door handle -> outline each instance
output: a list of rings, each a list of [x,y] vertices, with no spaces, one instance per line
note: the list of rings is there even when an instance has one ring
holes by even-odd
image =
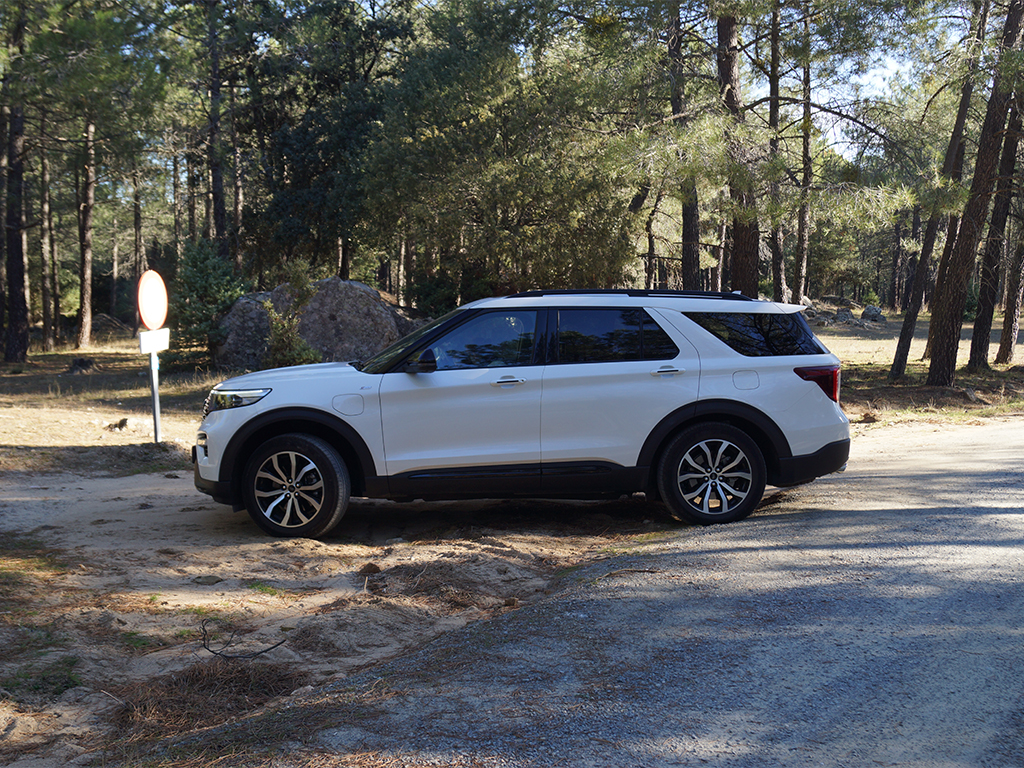
[[[677,375],[685,373],[685,369],[681,369],[667,366],[650,372],[653,377]]]
[[[509,376],[490,383],[492,387],[500,387],[504,388],[520,384],[526,383],[526,379]]]

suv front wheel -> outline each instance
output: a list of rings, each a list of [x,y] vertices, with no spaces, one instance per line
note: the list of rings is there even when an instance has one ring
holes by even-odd
[[[658,466],[659,491],[671,514],[677,519],[702,525],[733,522],[747,517],[759,504],[765,488],[766,474],[764,458],[756,443],[742,430],[725,423],[709,422],[690,427],[673,439],[664,452]]]
[[[350,495],[350,479],[346,466],[336,450],[327,442],[315,436],[295,433],[278,436],[262,443],[250,457],[243,475],[243,490],[245,505],[252,519],[267,533],[280,537],[319,537],[335,527],[346,511]]]

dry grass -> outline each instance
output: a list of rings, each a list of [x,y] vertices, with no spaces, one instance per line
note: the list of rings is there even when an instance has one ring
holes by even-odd
[[[146,680],[109,691],[120,703],[112,718],[118,740],[132,741],[141,737],[172,736],[224,722],[244,713],[252,711],[279,696],[290,693],[305,684],[306,674],[285,665],[249,660],[237,660],[216,657],[167,676]]]
[[[315,767],[378,768],[385,766],[416,766],[415,762],[401,761],[372,751],[343,756],[302,748],[303,743],[320,731],[341,723],[358,721],[373,713],[380,703],[397,694],[379,681],[364,689],[313,695],[282,701],[278,698],[302,686],[306,679],[289,671],[286,666],[255,661],[233,661],[217,659],[190,667],[177,674],[112,691],[121,701],[113,717],[117,731],[109,737],[104,750],[104,764],[161,768],[206,768],[213,765],[239,768],[311,768]]]
[[[902,320],[899,316],[893,316],[885,324],[871,324],[866,328],[844,325],[813,329],[823,341],[843,362],[842,397],[844,409],[853,422],[871,423],[913,420],[958,420],[1023,413],[1024,403],[1024,345],[1017,344],[1016,364],[993,366],[988,370],[973,372],[958,368],[954,387],[931,387],[926,384],[930,362],[923,358],[929,317],[921,317],[911,348],[905,374],[897,383],[888,382],[888,375],[894,357]],[[972,327],[965,324],[958,359],[963,365],[969,357]],[[998,331],[993,331],[991,351],[993,355],[998,345]]]

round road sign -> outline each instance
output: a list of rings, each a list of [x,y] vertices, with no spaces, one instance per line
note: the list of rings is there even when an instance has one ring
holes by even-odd
[[[168,299],[165,285],[159,274],[152,270],[147,270],[140,278],[138,288],[138,308],[143,324],[150,330],[160,329],[166,319],[168,307]]]

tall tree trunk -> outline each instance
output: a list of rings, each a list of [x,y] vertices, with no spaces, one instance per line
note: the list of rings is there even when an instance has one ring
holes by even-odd
[[[45,148],[40,148],[40,281],[43,322],[43,343],[45,352],[53,351],[55,347],[54,325],[51,278],[52,274],[50,232],[48,224],[51,218],[50,188],[50,176],[48,158]],[[44,110],[40,115],[40,133],[45,136],[46,130],[46,114]]]
[[[904,375],[911,345],[916,328],[916,322],[924,299],[931,257],[942,216],[938,200],[933,206],[925,231],[894,359],[888,377],[889,381],[896,381]],[[976,77],[979,58],[978,53],[984,40],[989,7],[988,0],[981,3],[975,0],[972,24],[974,32],[973,43],[969,52],[968,72],[962,85],[960,102],[942,168],[942,177],[957,181],[961,178],[964,159],[963,132],[968,115]],[[950,215],[949,220],[952,227],[947,233],[947,238],[954,238],[959,221]],[[932,327],[929,326],[929,340]]]
[[[188,238],[193,243],[197,243],[199,236],[198,213],[198,200],[200,192],[199,175],[199,165],[198,150],[191,143],[186,152],[186,170]]]
[[[147,267],[145,255],[142,226],[142,216],[141,183],[138,168],[133,164],[132,174],[133,192],[133,241],[132,270],[133,284],[137,286],[141,275]],[[141,323],[141,318],[137,306],[132,314],[131,326],[133,330],[133,334],[137,336]]]
[[[181,201],[181,184],[180,180],[181,164],[181,160],[180,155],[176,152],[173,157],[172,188],[173,226],[175,248],[176,264],[180,263],[183,251],[182,234]]]
[[[218,255],[225,260],[231,258],[227,233],[227,218],[224,188],[223,159],[223,151],[221,145],[221,100],[220,37],[219,32],[220,16],[218,12],[220,5],[219,0],[207,0],[208,16],[208,49],[210,60],[209,96],[210,102],[208,143],[208,157],[212,214],[210,237],[215,241]]]
[[[1013,194],[1016,157],[1022,127],[1021,114],[1015,105],[1011,110],[1001,156],[998,180],[981,267],[979,301],[972,336],[968,370],[975,371],[989,368],[988,359],[992,325],[999,285],[999,269],[1002,258],[1006,225],[1009,215]]]
[[[909,306],[911,296],[913,288],[914,276],[916,273],[917,257],[911,255],[906,266],[903,284],[903,292],[900,298],[900,307],[905,308]],[[922,232],[921,205],[916,205],[913,209],[912,218],[911,237],[912,241],[918,245],[918,255],[920,252],[920,248]]]
[[[665,286],[656,286],[658,262],[654,225],[660,209],[664,194],[663,188],[659,187],[658,193],[646,219],[644,227],[647,243],[647,249],[645,263],[646,268],[645,281],[645,288],[652,289]]]
[[[236,127],[237,112],[236,95],[236,90],[233,86],[230,91],[231,109],[231,137],[233,153],[233,233],[232,244],[234,252],[235,271],[241,273],[243,266],[243,255],[240,246],[240,238],[242,226],[242,215],[244,203],[243,169],[241,148]]]
[[[132,173],[133,195],[133,276],[136,281],[147,267],[144,245],[143,232],[141,184],[138,168],[134,167]]]
[[[1024,16],[1024,0],[1011,0],[1004,25],[999,61],[996,65],[992,89],[978,141],[978,150],[970,195],[961,219],[961,225],[946,273],[941,302],[936,306],[932,318],[935,329],[932,356],[927,383],[931,386],[951,386],[954,382],[963,311],[966,300],[967,284],[975,259],[977,246],[983,229],[994,182],[1001,144],[999,136],[1005,124],[1011,93],[1000,67],[1005,57],[1003,53],[1013,50],[1017,45]]]
[[[91,118],[87,118],[85,129],[85,159],[84,176],[79,208],[80,284],[80,304],[78,316],[78,326],[77,348],[85,348],[91,346],[92,314],[93,229],[93,221],[97,180],[96,167],[95,124]]]
[[[802,113],[801,128],[801,174],[800,205],[798,213],[797,236],[797,250],[795,258],[794,283],[794,301],[800,304],[808,293],[807,278],[810,232],[810,193],[813,182],[813,166],[811,152],[812,112],[811,114],[810,7],[804,7],[804,40],[806,51],[803,63],[801,90]]]
[[[27,355],[29,332],[29,304],[27,296],[28,276],[26,269],[26,232],[24,187],[24,107],[17,96],[12,94],[11,81],[5,78],[4,95],[9,104],[7,121],[5,225],[5,276],[0,291],[6,286],[7,295],[6,310],[8,319],[4,359],[8,362],[25,362]],[[27,17],[25,2],[18,2],[10,30],[8,53],[9,58],[19,59],[23,52]],[[5,308],[0,303],[0,329]]]
[[[11,106],[8,127],[6,205],[6,271],[8,324],[4,358],[6,362],[25,362],[27,355],[29,336],[29,310],[26,296],[27,274],[25,268],[25,234],[26,230],[24,190],[24,114],[22,105],[15,104]]]
[[[682,288],[689,290],[697,290],[701,289],[700,266],[700,229],[698,191],[694,179],[690,178],[681,182],[680,193],[682,202],[681,252]]]
[[[117,289],[119,276],[119,233],[117,217],[112,217],[112,265],[111,274],[110,305],[109,312],[112,317],[117,317],[116,312],[118,293]]]
[[[349,239],[345,237],[340,237],[337,239],[338,275],[339,278],[346,281],[350,279],[351,267],[351,243]]]
[[[52,314],[54,321],[54,341],[63,338],[64,332],[61,310],[61,300],[59,274],[59,263],[57,251],[57,243],[56,232],[53,221],[53,208],[51,204],[47,215],[42,224],[48,234],[51,271],[49,277],[53,307]]]
[[[1015,255],[1007,271],[1007,303],[1005,310],[999,348],[996,355],[995,362],[999,364],[1008,364],[1014,361],[1014,351],[1020,327],[1020,316],[1022,301],[1024,301],[1024,241],[1020,241],[1015,250]]]
[[[748,296],[757,297],[759,292],[759,232],[753,191],[748,182],[734,178],[729,183],[730,195],[734,208],[732,223],[732,288]],[[738,31],[739,25],[737,17],[725,15],[717,18],[717,67],[721,98],[734,123],[738,124],[744,122],[744,114],[740,88]],[[739,155],[738,142],[733,142],[733,155]]]
[[[700,232],[698,191],[694,177],[687,177],[680,182],[679,193],[682,207],[681,246],[681,268],[682,288],[697,291],[700,287]],[[668,41],[668,55],[671,75],[670,104],[677,129],[681,128],[683,108],[683,91],[682,38],[680,14],[680,5],[677,1],[671,8]]]
[[[889,307],[898,313],[902,308],[900,304],[902,289],[902,274],[905,269],[905,251],[902,246],[902,240],[903,234],[902,230],[903,224],[902,218],[897,218],[894,227],[893,248],[890,287]]]
[[[780,153],[780,119],[781,7],[780,0],[775,0],[772,11],[771,26],[769,85],[770,96],[769,109],[769,128],[770,132],[769,149],[772,161],[776,161]],[[784,239],[779,219],[780,200],[781,196],[779,181],[772,180],[770,192],[775,209],[772,216],[772,227],[769,237],[772,264],[773,299],[778,302],[787,302],[790,298],[786,278],[783,243]]]
[[[4,346],[7,313],[6,309],[7,278],[6,263],[6,236],[0,236],[0,347]],[[10,109],[7,104],[9,93],[9,84],[8,77],[4,76],[2,87],[3,103],[0,107],[0,136],[6,141],[8,134],[8,129],[10,114]],[[6,146],[0,153],[0,219],[6,223],[6,195],[7,157]]]

